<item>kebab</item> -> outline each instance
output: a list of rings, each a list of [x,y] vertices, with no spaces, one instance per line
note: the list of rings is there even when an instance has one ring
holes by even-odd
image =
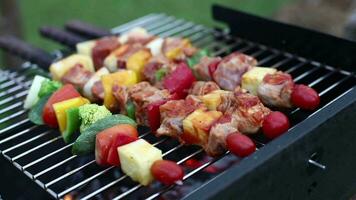
[[[211,113],[217,114],[212,116],[214,117],[212,117],[210,122],[213,122],[214,121],[220,117],[219,112],[210,111],[212,112]],[[204,113],[204,111],[200,111],[202,112],[199,114],[199,113],[192,116],[187,116],[190,117],[193,119],[197,116],[199,116],[201,113]],[[209,116],[210,112],[209,114],[204,116],[209,117],[210,115]],[[203,146],[203,144],[195,143],[201,145]],[[191,121],[193,120],[189,120],[187,121]],[[206,138],[205,141],[207,141]],[[194,134],[196,134],[195,132]]]
[[[217,57],[209,57],[204,50],[200,51],[193,47],[188,40],[176,38],[158,38],[151,35],[141,28],[135,28],[117,39],[123,43],[129,43],[109,53],[99,55],[108,55],[106,58],[102,57],[103,63],[112,71],[127,67],[133,69],[138,73],[140,81],[142,77],[152,83],[156,82],[156,76],[165,72],[168,70],[163,66],[172,65],[169,60],[176,60],[185,59],[192,68],[199,80],[214,80],[221,88],[233,91],[238,85],[253,94],[258,96],[265,105],[276,107],[288,108],[295,106],[308,110],[312,110],[316,108],[320,101],[318,94],[311,88],[304,85],[295,85],[290,75],[276,70],[272,68],[257,67],[257,60],[249,56],[239,53],[233,53],[223,58]],[[77,51],[82,54],[91,55],[95,61],[97,59],[93,50],[98,49],[104,50],[107,52],[113,50],[104,45],[99,41],[105,41],[105,37],[94,41],[84,42],[77,44]],[[142,49],[142,44],[146,44],[147,49]],[[173,46],[174,44],[175,48],[163,48]],[[130,49],[128,44],[133,44]],[[152,53],[150,58],[149,49]],[[132,55],[132,59],[127,58]]]

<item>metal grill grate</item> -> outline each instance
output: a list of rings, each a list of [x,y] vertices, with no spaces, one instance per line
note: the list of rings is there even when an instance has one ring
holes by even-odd
[[[172,139],[166,138],[155,138],[144,127],[140,130],[141,136],[160,148],[164,153],[165,158],[173,160],[182,165],[192,158],[199,159],[203,164],[195,168],[189,168],[184,165],[186,172],[183,185],[167,187],[155,182],[147,188],[133,182],[116,167],[103,168],[96,165],[93,155],[82,157],[72,155],[70,151],[72,144],[64,144],[58,131],[44,127],[32,125],[27,118],[27,112],[22,109],[22,103],[28,89],[35,66],[25,64],[22,70],[16,72],[8,70],[0,72],[0,152],[15,166],[55,198],[62,199],[68,197],[87,199],[98,198],[129,199],[154,199],[162,195],[169,198],[181,198],[208,180],[218,175],[224,170],[241,160],[227,153],[217,158],[208,158],[200,148],[182,145]],[[188,37],[196,46],[209,49],[213,54],[222,56],[234,51],[240,51],[255,57],[259,60],[259,65],[273,67],[291,74],[296,82],[308,84],[317,90],[321,96],[321,109],[346,93],[356,84],[356,79],[353,74],[303,58],[243,39],[230,36],[227,32],[212,29],[163,14],[151,14],[113,29],[112,33],[122,33],[133,27],[142,26],[154,34],[162,36],[177,36]],[[283,110],[288,114],[293,126],[319,111],[310,112],[297,109]],[[261,135],[252,136],[260,149],[268,140]]]

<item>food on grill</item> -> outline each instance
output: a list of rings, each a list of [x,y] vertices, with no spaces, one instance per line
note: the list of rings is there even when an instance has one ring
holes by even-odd
[[[288,130],[290,125],[289,122],[288,118],[282,113],[277,111],[273,112],[272,112],[266,116],[263,122],[263,124],[262,129],[265,136],[271,139],[275,138],[279,136]]]
[[[118,152],[122,171],[132,179],[136,181],[145,186],[152,182],[154,178],[151,172],[151,168],[154,163],[158,160],[162,160],[162,151],[150,144],[146,140],[140,139],[135,141],[117,148]]]
[[[119,166],[120,164],[117,149],[119,147],[134,141],[138,139],[138,133],[135,127],[131,125],[125,124],[121,124],[114,126],[104,130],[97,134],[96,138],[95,151],[95,157],[97,164],[104,166],[109,165]]]
[[[51,80],[46,80],[42,82],[40,89],[38,93],[38,97],[40,98],[42,97],[53,93],[62,87],[63,85],[62,83],[57,81]]]
[[[76,155],[83,155],[88,154],[92,152],[94,152],[95,149],[96,135],[102,131],[108,128],[121,124],[128,124],[133,126],[136,127],[136,122],[134,121],[130,118],[126,116],[117,114],[118,115],[114,115],[108,116],[99,120],[95,122],[82,132],[81,133],[74,143],[72,149],[72,153]]]
[[[190,115],[188,115],[183,121],[183,133],[180,137],[181,140],[188,144],[195,144],[201,146],[205,148],[208,143],[208,139],[209,133],[211,127],[222,115],[222,113],[218,111],[208,111],[200,109],[193,111]]]
[[[100,97],[99,98],[97,97],[101,95],[94,95],[95,93],[93,95],[93,89],[95,84],[97,83],[101,83],[101,78],[104,74],[105,75],[109,74],[109,72],[107,68],[102,68],[97,71],[91,77],[85,84],[82,91],[83,91],[83,95],[93,102],[99,101]]]
[[[136,72],[137,77],[138,81],[141,81],[143,76],[143,70],[145,66],[145,65],[151,57],[152,56],[150,50],[145,48],[142,49],[136,52],[127,59],[126,68],[127,69]]]
[[[163,84],[164,88],[168,90],[171,94],[176,94],[181,98],[186,96],[188,90],[196,80],[192,72],[186,63],[182,62],[177,66],[175,70],[174,70],[169,74],[165,76],[163,80]]]
[[[96,104],[88,104],[79,107],[79,118],[81,119],[80,132],[82,132],[89,127],[94,123],[99,120],[108,116],[110,116],[113,114],[104,106],[100,106]]]
[[[226,137],[226,144],[229,150],[234,154],[240,157],[245,157],[255,152],[256,148],[256,147],[253,141],[248,137],[242,134],[237,132],[238,133],[234,133],[230,134]]]
[[[130,87],[137,83],[137,76],[135,72],[130,70],[122,70],[117,72],[101,76],[102,85],[104,89],[104,104],[109,110],[113,110],[117,109],[117,105],[115,97],[114,98],[112,87],[113,89],[114,84],[118,84],[118,85]]]
[[[253,67],[253,68],[242,75],[241,88],[245,89],[251,93],[252,94],[257,95],[259,86],[262,82],[264,78],[267,74],[273,74],[277,72],[277,70],[273,68],[261,67]]]
[[[62,133],[63,139],[65,142],[66,143],[72,142],[75,138],[75,132],[80,129],[81,121],[79,115],[79,108],[77,107],[73,107],[66,110],[65,110],[67,122],[66,123],[66,128],[64,132]]]
[[[55,103],[53,106],[57,120],[59,127],[61,133],[63,134],[67,128],[67,115],[66,110],[84,105],[85,104],[89,103],[89,100],[86,99],[82,97],[75,97],[77,98],[73,98]]]
[[[67,84],[52,94],[51,96],[44,107],[42,115],[43,120],[45,124],[49,126],[54,128],[58,126],[58,123],[53,105],[53,104],[66,100],[74,98],[79,97],[81,96],[73,86],[74,85]]]
[[[172,161],[166,160],[159,160],[154,162],[151,168],[151,172],[155,179],[162,183],[166,185],[171,185],[176,183],[182,180],[184,175],[184,172],[182,168],[176,163]]]
[[[78,54],[74,54],[51,64],[50,68],[49,68],[53,79],[58,81],[59,80],[73,67],[77,65],[81,66],[82,67],[86,70],[90,72],[94,72],[94,68],[93,63],[91,58],[87,56]]]
[[[317,92],[311,88],[307,86],[303,85],[296,85],[293,90],[292,94],[291,95],[291,99],[294,105],[295,105],[303,109],[309,110],[313,110],[317,108],[320,102],[320,98]]]
[[[71,84],[80,90],[82,90],[84,86],[89,80],[93,75],[93,72],[89,71],[79,64],[77,64],[72,67],[62,76],[60,81],[64,84]]]
[[[46,104],[51,95],[51,93],[40,98],[37,103],[33,106],[29,112],[28,116],[30,121],[34,123],[35,124],[39,125],[43,125],[44,123],[42,118],[43,114],[44,107]]]
[[[24,103],[24,108],[27,109],[31,108],[32,107],[38,102],[39,98],[38,94],[39,92],[43,81],[48,80],[48,79],[39,75],[36,75],[33,80],[32,83],[25,100]]]

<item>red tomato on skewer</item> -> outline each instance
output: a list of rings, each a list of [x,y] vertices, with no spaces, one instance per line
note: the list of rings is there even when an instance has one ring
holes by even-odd
[[[44,107],[42,115],[42,118],[45,124],[49,126],[54,128],[58,127],[58,124],[55,112],[53,106],[53,104],[66,100],[81,96],[78,91],[74,88],[74,86],[70,84],[66,84],[61,88],[57,91],[53,93],[49,99]]]

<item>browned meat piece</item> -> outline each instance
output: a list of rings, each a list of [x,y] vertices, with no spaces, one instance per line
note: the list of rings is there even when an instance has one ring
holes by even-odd
[[[129,89],[129,95],[136,108],[136,114],[135,112],[137,122],[140,124],[148,126],[148,120],[147,113],[146,109],[149,104],[155,102],[169,99],[170,95],[168,90],[161,90],[156,88],[152,86],[147,82],[140,82]]]
[[[90,79],[93,74],[93,73],[87,70],[80,64],[76,64],[76,65],[66,72],[62,78],[61,77],[61,82],[65,84],[68,83],[73,85],[78,89],[82,90],[86,82]]]
[[[253,134],[257,132],[260,128],[266,115],[270,114],[270,110],[262,104],[258,97],[245,92],[238,88],[235,92],[236,105],[234,109],[229,111],[232,115],[233,119],[234,117],[238,123],[238,129],[241,133],[248,134]]]
[[[129,57],[138,51],[144,48],[144,46],[138,43],[135,43],[131,45],[127,44],[122,46],[116,50],[114,52],[115,56],[117,60],[116,63],[118,69],[122,68],[122,69],[126,68],[126,63]]]
[[[204,56],[199,62],[199,63],[194,66],[193,65],[193,70],[195,73],[195,75],[200,79],[198,80],[210,81],[212,80],[212,76],[210,71],[210,67],[208,66],[214,65],[218,65],[221,60],[221,58],[219,57],[210,57]]]
[[[264,78],[261,84],[259,85],[257,93],[262,102],[266,105],[277,107],[284,107],[288,108],[292,107],[291,99],[291,95],[294,85],[292,78],[289,74],[281,72],[278,72],[274,74],[267,74]]]
[[[212,156],[216,156],[220,155],[225,152],[227,148],[226,145],[226,137],[230,134],[238,131],[237,126],[238,128],[238,123],[235,118],[234,118],[229,114],[224,114],[210,130],[209,135],[208,143],[204,146],[204,150],[206,151],[208,155]]]
[[[216,83],[223,89],[229,90],[232,91],[241,83],[241,79],[242,75],[254,66],[257,65],[257,61],[254,58],[241,53],[235,52],[223,58],[221,62],[218,65],[214,73],[213,74],[213,78]]]
[[[183,60],[187,58],[188,57],[190,57],[198,50],[194,47],[193,47],[188,39],[186,39],[175,37],[169,37],[164,40],[164,41],[162,50],[164,54],[168,59],[173,60]]]
[[[116,83],[115,82],[112,88],[113,94],[116,99],[118,103],[118,106],[120,110],[120,113],[125,115],[127,114],[126,110],[126,106],[129,99],[129,88],[125,86],[122,86]]]
[[[98,101],[103,101],[104,97],[104,89],[101,81],[96,81],[98,82],[95,82],[91,90],[92,90],[92,92],[94,99],[96,99]]]
[[[110,37],[105,37],[97,40],[95,45],[92,50],[92,57],[94,65],[96,70],[100,69],[103,65],[104,59],[114,50],[120,46],[120,44],[118,41],[117,37],[112,36]]]
[[[210,81],[207,82],[203,81],[197,81],[195,82],[194,82],[188,93],[192,95],[196,95],[199,96],[207,94],[213,91],[218,90],[220,89],[218,85],[214,82]]]
[[[157,80],[156,74],[157,70],[159,70],[163,68],[167,71],[168,71],[168,66],[172,64],[167,58],[162,55],[158,55],[160,56],[153,56],[145,66],[143,71],[143,75],[144,79],[148,81],[155,86],[161,81],[159,80]]]
[[[221,102],[220,103],[217,107],[217,111],[223,112],[224,113],[230,110],[236,106],[236,99],[233,92],[229,91],[227,91],[225,92],[220,94],[220,98]]]
[[[189,95],[183,100],[173,100],[169,101],[160,107],[161,120],[161,124],[160,128],[156,132],[158,136],[164,135],[179,138],[179,137],[183,132],[183,122],[184,118],[197,109],[206,109],[205,105],[196,97],[191,95]]]

